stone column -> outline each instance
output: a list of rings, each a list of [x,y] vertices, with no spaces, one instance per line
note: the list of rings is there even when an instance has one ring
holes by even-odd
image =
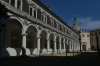
[[[61,42],[59,42],[59,53],[61,53]]]
[[[54,40],[54,53],[56,53],[56,40]]]
[[[28,34],[24,33],[26,34],[22,34],[22,56],[26,56],[26,35]]]
[[[49,54],[50,44],[50,39],[47,39],[47,51]]]
[[[64,45],[64,51],[63,52],[67,51],[66,50],[65,42],[63,43]]]
[[[76,53],[76,45],[74,45],[74,50]]]
[[[69,51],[71,51],[71,44],[69,44]]]
[[[37,37],[37,55],[41,54],[40,53],[40,38],[42,37]]]
[[[3,29],[0,29],[0,58],[4,57],[3,56]]]

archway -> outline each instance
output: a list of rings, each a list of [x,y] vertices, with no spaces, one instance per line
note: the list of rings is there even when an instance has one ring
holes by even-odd
[[[84,43],[82,46],[83,51],[86,51],[86,45]]]
[[[42,30],[40,36],[41,36],[40,43],[40,53],[47,53],[47,32],[44,30]]]
[[[59,36],[57,34],[56,39],[56,43],[57,49],[57,53],[59,53]]]
[[[28,27],[26,39],[26,48],[30,50],[30,54],[35,54],[37,53],[33,51],[37,48],[37,38],[36,40],[37,35],[37,31],[36,27],[35,27],[31,25],[31,26]],[[29,53],[28,51],[27,53]]]
[[[50,35],[50,47],[54,53],[54,34],[52,32]]]
[[[62,36],[61,41],[61,51],[63,51],[64,47],[64,42],[63,44],[64,38]]]
[[[3,51],[4,49],[3,54],[5,56],[15,56],[20,55],[21,50],[22,46],[22,36],[21,35],[23,26],[22,25],[21,21],[19,22],[18,20],[14,19],[10,19],[6,21],[6,23],[4,32],[4,36],[3,47],[4,47]],[[13,52],[14,51],[16,52]],[[7,54],[8,53],[10,54]]]
[[[68,52],[68,46],[67,41],[69,40],[65,39],[65,48]]]
[[[95,50],[95,48],[93,44],[91,47],[91,50]]]

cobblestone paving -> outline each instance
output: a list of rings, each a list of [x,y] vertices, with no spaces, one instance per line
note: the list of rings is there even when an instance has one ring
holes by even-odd
[[[20,58],[10,59],[0,60],[0,64],[2,64],[0,66],[8,65],[19,66],[32,66],[30,65],[37,66],[54,66],[52,65],[59,66],[67,66],[65,65],[72,66],[78,65],[85,66],[90,66],[88,65],[94,66],[92,65],[96,66],[100,66],[100,58],[97,52],[84,52],[78,55],[73,56],[69,56],[66,58],[65,54],[60,54],[60,56],[43,56],[45,55],[38,57],[30,57]]]

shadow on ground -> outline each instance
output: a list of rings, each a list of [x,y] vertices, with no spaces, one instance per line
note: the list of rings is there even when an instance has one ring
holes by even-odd
[[[9,59],[0,60],[0,66],[8,65],[12,65],[17,66],[15,65],[20,66],[24,65],[28,66],[33,65],[38,66],[42,66],[40,65],[44,66],[42,65],[47,66],[48,65],[49,66],[54,65],[59,66],[63,66],[67,65],[71,66],[78,65],[84,66],[84,65],[88,66],[86,65],[93,65],[100,66],[100,58],[97,52],[84,52],[80,54],[75,56],[68,56],[66,59],[66,56],[47,56],[33,57],[20,57]]]

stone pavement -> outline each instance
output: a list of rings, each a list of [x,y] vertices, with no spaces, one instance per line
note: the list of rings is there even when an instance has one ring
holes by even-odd
[[[39,66],[54,66],[52,65],[59,66],[68,66],[66,65],[71,66],[79,65],[82,66],[90,66],[88,65],[95,66],[100,66],[100,58],[97,52],[82,52],[81,54],[73,56],[68,56],[67,58],[64,56],[47,56],[33,57],[18,58],[12,59],[0,60],[0,66],[8,65],[19,66],[25,66],[23,65],[28,66],[32,66],[30,65]]]
[[[53,54],[43,54],[39,56],[66,56],[66,54],[64,53],[59,54],[55,53]],[[73,53],[75,54],[71,53],[67,53],[67,56],[74,56],[79,54],[81,53]],[[31,57],[36,57],[36,55],[28,55]]]

